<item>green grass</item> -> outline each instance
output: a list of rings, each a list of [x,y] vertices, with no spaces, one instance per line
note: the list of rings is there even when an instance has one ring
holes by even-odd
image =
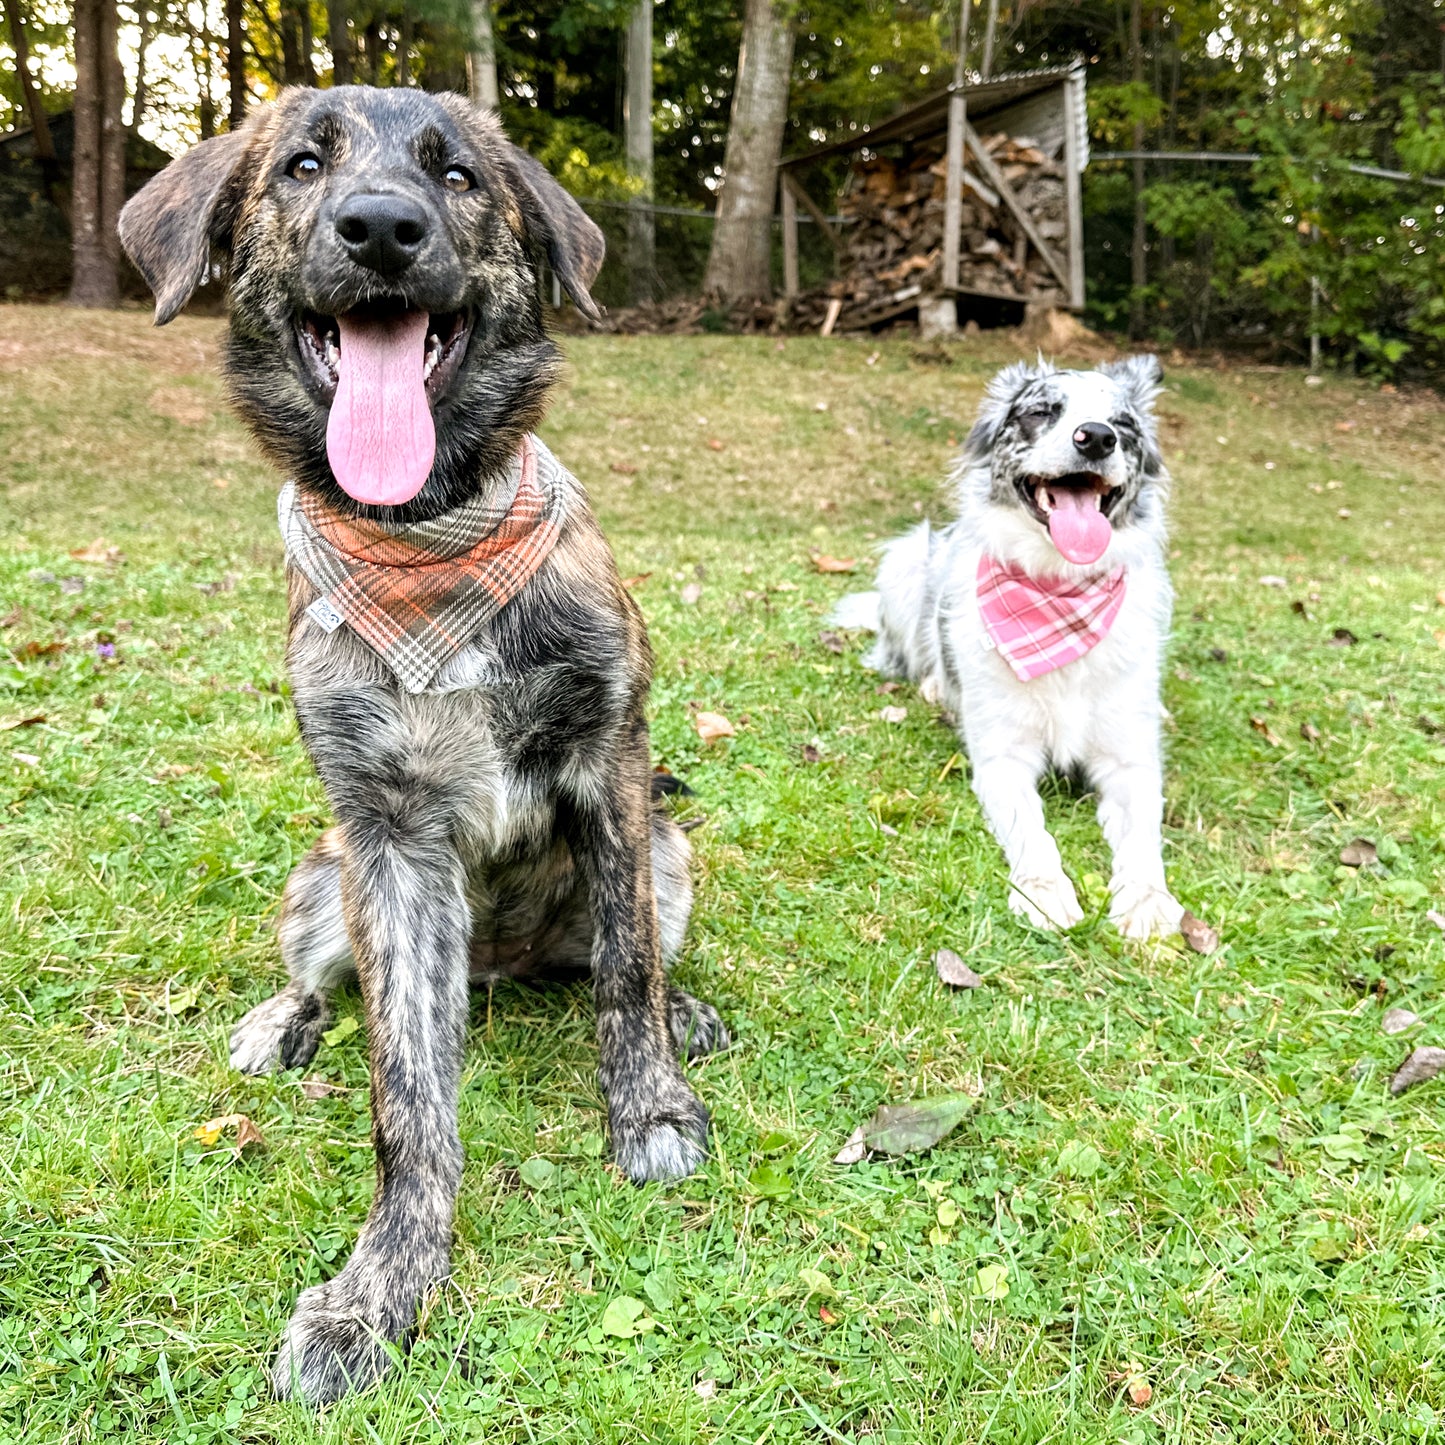
[[[1099,917],[1106,864],[1088,798],[1051,790],[1049,816],[1097,917],[1064,939],[1027,932],[1007,914],[1002,870],[946,731],[908,690],[882,698],[853,638],[839,655],[818,641],[831,602],[860,579],[816,574],[808,550],[851,556],[941,501],[940,478],[1005,342],[958,349],[951,367],[916,359],[906,343],[713,338],[580,340],[545,436],[589,487],[653,631],[656,753],[697,788],[699,900],[680,980],[724,1010],[737,1047],[691,1071],[716,1123],[707,1172],[676,1187],[631,1188],[607,1166],[587,991],[506,988],[476,1000],[461,1113],[467,1155],[453,1278],[429,1309],[408,1363],[381,1389],[316,1416],[268,1401],[263,1375],[297,1292],[344,1262],[371,1195],[365,1028],[322,1049],[306,1076],[338,1087],[311,1099],[296,1076],[247,1080],[226,1066],[228,1028],[281,977],[271,926],[282,882],[326,817],[285,702],[275,484],[221,403],[213,324],[0,308],[0,443],[8,462],[0,547],[0,722],[44,718],[0,735],[0,1441],[712,1442],[1387,1441],[1439,1439],[1445,1417],[1445,1150],[1438,1083],[1391,1098],[1387,1079],[1412,1041],[1381,1034],[1385,1006],[1414,1008],[1424,1042],[1444,1041],[1445,936],[1424,917],[1444,894],[1445,411],[1438,402],[1283,372],[1175,367],[1161,408],[1176,487],[1178,617],[1168,671],[1168,867],[1178,895],[1225,936],[1217,956],[1124,944]],[[961,1090],[978,1095],[977,1110],[929,1155],[844,1169],[829,1160],[879,1102]],[[266,1136],[242,1156],[194,1137],[199,1123],[238,1111]],[[987,984],[953,995],[932,976],[930,953],[946,944],[965,954]],[[643,1301],[657,1328],[631,1341],[602,1333],[603,1311],[622,1295]],[[704,748],[690,722],[693,705],[730,716],[738,737]],[[1350,873],[1337,854],[1357,834],[1380,844],[1384,866]],[[518,1172],[538,1157],[557,1167],[538,1188]],[[1142,1408],[1123,1389],[1135,1373],[1153,1387]]]

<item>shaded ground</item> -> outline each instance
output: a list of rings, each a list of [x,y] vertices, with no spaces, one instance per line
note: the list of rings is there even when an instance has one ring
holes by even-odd
[[[1004,343],[954,350],[946,366],[901,343],[722,337],[569,339],[573,370],[544,435],[590,488],[654,632],[656,752],[698,791],[699,902],[681,981],[725,1011],[738,1045],[692,1072],[717,1124],[708,1172],[675,1188],[631,1189],[606,1167],[587,992],[505,989],[476,1001],[461,1126],[468,1156],[454,1273],[397,1380],[318,1419],[265,1400],[262,1374],[298,1288],[337,1269],[364,1218],[370,1183],[364,1027],[324,1048],[306,1077],[334,1090],[237,1077],[225,1063],[229,1026],[280,977],[271,922],[283,880],[326,816],[285,706],[275,484],[221,404],[214,323],[0,308],[0,441],[7,459],[0,583],[0,1441],[352,1441],[1397,1441],[1438,1435],[1444,1143],[1436,1083],[1390,1098],[1387,1077],[1414,1041],[1438,1042],[1445,939],[1425,910],[1444,906],[1445,414],[1438,402],[1280,371],[1175,369],[1162,408],[1176,486],[1178,615],[1171,655],[1168,861],[1178,894],[1225,935],[1218,956],[1124,945],[1103,921],[1058,938],[1027,933],[1007,916],[999,853],[984,833],[951,737],[908,691],[880,697],[853,641],[836,654],[818,640],[826,609],[859,579],[815,573],[809,550],[853,557],[922,511],[943,515],[940,480]],[[929,1156],[841,1169],[828,1161],[878,1102],[951,1090],[976,1094],[977,1112]],[[1057,789],[1048,806],[1068,864],[1100,912],[1106,867],[1089,800]],[[265,1136],[242,1156],[194,1135],[203,1121],[246,1113]],[[978,992],[947,993],[927,962],[946,943],[986,977]],[[635,1340],[603,1333],[606,1306],[626,1294],[657,1324]],[[695,706],[731,717],[737,739],[703,747],[690,720]],[[1382,867],[1345,870],[1338,853],[1357,834],[1380,845]],[[1400,1004],[1426,1021],[1403,1039],[1381,1034],[1383,1010]],[[538,1157],[557,1166],[546,1184],[524,1184],[520,1167]]]

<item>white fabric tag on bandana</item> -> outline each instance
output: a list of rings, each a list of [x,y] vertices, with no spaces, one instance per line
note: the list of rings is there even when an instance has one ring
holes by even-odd
[[[344,617],[326,596],[320,596],[307,607],[306,612],[328,635],[344,624]]]

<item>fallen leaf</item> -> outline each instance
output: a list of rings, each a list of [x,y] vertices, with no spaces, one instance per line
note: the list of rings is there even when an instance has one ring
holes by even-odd
[[[1342,507],[1337,510],[1337,517],[1342,520],[1349,519],[1352,515],[1351,509]]]
[[[881,709],[879,715],[884,722],[891,724],[898,724],[904,722],[908,716],[906,707],[895,705],[890,705]]]
[[[613,473],[625,476],[632,476],[637,473],[638,468],[635,464],[624,462],[614,462],[610,464],[610,469]]]
[[[866,1156],[868,1149],[865,1136],[866,1130],[865,1125],[859,1125],[848,1138],[832,1161],[839,1164],[850,1165],[859,1162]]]
[[[697,1382],[694,1386],[694,1391],[700,1399],[708,1400],[714,1397],[717,1391],[717,1382],[713,1379],[705,1379]]]
[[[23,609],[16,604],[0,618],[0,628],[8,628],[19,622],[23,616]]]
[[[1386,1035],[1393,1035],[1405,1032],[1421,1023],[1421,1018],[1410,1010],[1398,1007],[1388,1010],[1382,1018],[1381,1029]]]
[[[1445,1047],[1422,1046],[1414,1050],[1395,1072],[1390,1085],[1391,1095],[1398,1095],[1414,1085],[1431,1080],[1445,1068]]]
[[[826,1305],[820,1305],[818,1313],[820,1321],[826,1324],[832,1324],[838,1322],[839,1316],[828,1309]]]
[[[304,1097],[311,1101],[315,1101],[336,1094],[348,1092],[343,1086],[336,1085],[320,1079],[307,1079],[300,1081],[299,1087]]]
[[[836,1297],[838,1292],[832,1282],[822,1271],[809,1268],[803,1268],[798,1271],[798,1278],[804,1286],[808,1296],[819,1294],[829,1297]]]
[[[971,1290],[975,1296],[991,1302],[1001,1301],[1009,1295],[1008,1270],[1007,1265],[993,1264],[978,1268]]]
[[[640,586],[653,575],[650,571],[639,574],[635,574],[623,580],[624,587],[632,589]]]
[[[1356,645],[1359,639],[1349,628],[1339,627],[1333,630],[1331,638],[1327,640],[1326,646],[1343,647]]]
[[[1272,747],[1282,747],[1282,741],[1273,731],[1266,719],[1259,715],[1251,715],[1250,720],[1250,726],[1264,737],[1265,741]]]
[[[724,737],[732,737],[736,735],[733,725],[725,716],[719,713],[700,711],[695,715],[694,723],[699,736],[704,743],[710,743]]]
[[[556,1165],[545,1158],[533,1157],[525,1161],[519,1168],[519,1175],[523,1183],[533,1190],[543,1189],[551,1182],[556,1172]]]
[[[194,1137],[208,1148],[214,1146],[223,1134],[234,1131],[236,1136],[235,1146],[238,1152],[251,1143],[264,1143],[262,1134],[255,1124],[244,1114],[234,1113],[210,1119],[194,1130]]]
[[[238,1152],[252,1144],[264,1145],[264,1138],[261,1132],[251,1119],[243,1115],[239,1119],[236,1132],[236,1148]]]
[[[34,726],[46,722],[46,714],[42,713],[0,721],[0,732]]]
[[[1379,860],[1376,846],[1372,841],[1362,838],[1355,838],[1342,849],[1339,856],[1341,863],[1347,867],[1358,868],[1373,865]]]
[[[1152,1399],[1152,1388],[1148,1380],[1139,1375],[1134,1375],[1126,1382],[1125,1389],[1130,1401],[1135,1407],[1142,1408],[1148,1405]]]
[[[357,1032],[360,1026],[356,1016],[348,1015],[340,1020],[334,1027],[324,1032],[321,1037],[328,1047],[333,1047]]]
[[[721,439],[715,437],[708,439],[707,444],[708,448],[716,452],[723,451],[725,444]]]
[[[697,582],[690,582],[681,589],[680,598],[685,605],[694,605],[699,602],[702,591],[701,585]]]
[[[652,1331],[657,1323],[646,1316],[643,1302],[627,1295],[621,1295],[611,1301],[604,1311],[600,1323],[603,1333],[617,1338],[628,1339]]]
[[[166,1004],[167,1012],[173,1016],[179,1016],[199,1006],[200,988],[197,984],[168,994]]]
[[[1278,588],[1284,588],[1288,586],[1288,579],[1282,576],[1272,574],[1268,574],[1259,578],[1260,585]]]
[[[120,548],[108,543],[103,537],[96,539],[85,547],[73,550],[69,554],[72,558],[86,562],[113,564],[123,558]]]
[[[1442,931],[1445,931],[1445,914],[1436,909],[1431,909],[1426,911],[1425,915],[1426,919]]]
[[[858,567],[858,559],[838,558],[822,552],[815,552],[810,554],[812,562],[816,570],[821,573],[840,574],[852,573]]]
[[[828,651],[835,654],[841,654],[845,649],[844,641],[836,631],[824,631],[819,634],[818,641]]]
[[[1319,729],[1309,721],[1301,723],[1300,730],[1300,735],[1303,740],[1309,742],[1316,742],[1320,740],[1322,735]]]
[[[65,650],[67,644],[62,641],[54,641],[43,643],[36,640],[29,640],[15,649],[15,657],[25,660],[53,655]]]
[[[34,767],[39,765],[41,760],[39,756],[27,752],[19,751],[14,751],[12,754],[13,758],[24,765]]]
[[[822,755],[818,748],[811,744],[804,744],[801,750],[801,756],[804,763],[811,764],[816,764],[820,762]]]
[[[1342,420],[1335,423],[1334,428],[1337,432],[1348,433],[1356,428],[1357,422],[1353,420]]]
[[[60,588],[62,593],[72,595],[78,594],[84,591],[86,584],[85,578],[78,576],[69,576],[60,579]]]
[[[1221,940],[1218,932],[1205,922],[1190,912],[1184,911],[1180,921],[1180,932],[1187,946],[1190,950],[1203,955],[1210,955],[1219,948]]]
[[[949,1134],[976,1106],[976,1100],[966,1095],[947,1095],[896,1105],[881,1105],[862,1130],[865,1149],[893,1155],[911,1154],[927,1150]]]
[[[943,948],[934,953],[932,961],[936,972],[941,981],[953,988],[975,989],[982,986],[984,980],[952,949]]]

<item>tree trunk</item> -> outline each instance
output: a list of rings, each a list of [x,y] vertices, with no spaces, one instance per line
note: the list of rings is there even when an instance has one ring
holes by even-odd
[[[113,308],[118,302],[119,243],[115,225],[124,196],[125,133],[121,114],[125,88],[117,41],[118,19],[115,0],[77,0],[74,16],[76,73],[72,213],[73,271],[69,305]]]
[[[382,45],[379,20],[372,19],[366,26],[363,32],[362,52],[366,67],[367,83],[374,87],[380,85],[380,61]]]
[[[470,0],[473,42],[468,58],[469,91],[473,103],[482,108],[494,110],[499,106],[499,88],[496,64],[494,26],[490,0]]]
[[[200,137],[203,141],[215,135],[215,106],[212,91],[212,49],[209,29],[207,7],[201,6],[202,21],[199,31],[193,32],[194,66],[199,96],[198,114]]]
[[[1145,204],[1145,168],[1142,156],[1133,160],[1134,213],[1131,252],[1131,280],[1130,337],[1138,339],[1145,329],[1145,302],[1144,289],[1147,284],[1147,238]],[[1132,78],[1136,84],[1143,84],[1142,16],[1142,0],[1131,0],[1130,23],[1130,39]],[[1133,148],[1137,154],[1142,151],[1145,137],[1143,122],[1136,122],[1133,128]]]
[[[309,87],[314,87],[316,83],[316,76],[314,64],[314,40],[311,10],[309,0],[302,0],[298,7],[299,13],[299,34],[301,83]]]
[[[4,7],[7,17],[20,85],[24,111],[31,127],[36,158],[44,170],[56,164],[56,154],[46,114],[40,102],[33,75],[30,70],[28,43],[22,10],[22,0],[4,0]]]
[[[654,299],[656,267],[655,217],[651,211],[643,208],[653,200],[654,143],[652,124],[653,63],[652,54],[653,0],[638,0],[629,18],[626,39],[623,125],[629,174],[642,184],[629,217],[628,255],[630,298],[634,304]]]
[[[333,59],[333,85],[347,85],[353,83],[353,69],[352,48],[348,28],[348,18],[349,12],[347,0],[328,0],[327,6],[328,24],[328,40]]]
[[[794,39],[789,12],[779,0],[747,0],[724,162],[724,181],[718,204],[704,288],[729,300],[765,298],[770,294],[770,245],[772,212],[784,129],[786,124]]]
[[[286,86],[302,84],[301,33],[299,6],[292,0],[283,0],[279,13],[279,25],[282,48],[282,79]]]
[[[414,19],[409,4],[403,8],[398,24],[397,39],[397,84],[402,87],[411,88],[414,84],[411,66],[411,54],[415,41]]]
[[[227,73],[229,100],[228,116],[230,129],[234,131],[240,127],[244,120],[247,104],[244,17],[244,0],[226,0],[227,40]]]
[[[154,21],[146,0],[137,0],[136,8],[139,27],[139,36],[130,128],[132,133],[139,133],[139,127],[144,114],[148,91],[147,74],[148,49],[155,30]]]

